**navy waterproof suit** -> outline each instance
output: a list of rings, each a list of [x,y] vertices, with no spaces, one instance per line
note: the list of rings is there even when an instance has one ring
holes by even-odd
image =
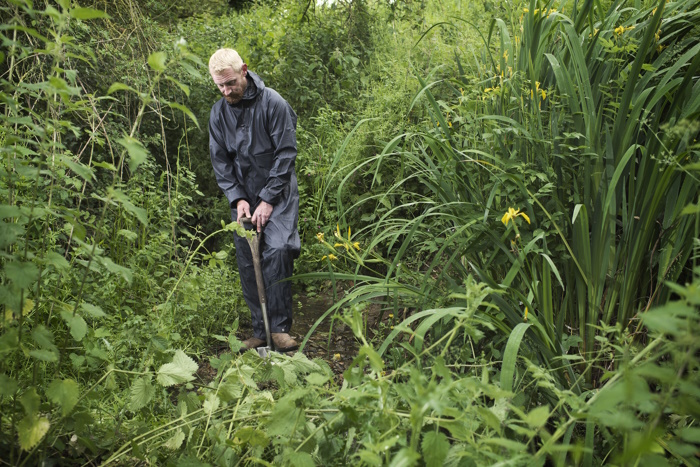
[[[261,78],[249,70],[247,76],[248,84],[242,100],[235,104],[230,104],[223,98],[212,106],[209,123],[210,155],[217,182],[230,203],[232,220],[237,221],[236,202],[242,198],[249,202],[252,214],[262,200],[273,206],[273,211],[263,230],[261,239],[262,273],[264,278],[270,331],[274,333],[289,333],[292,323],[292,302],[291,283],[283,280],[293,275],[293,259],[299,254],[300,240],[297,228],[299,208],[299,195],[295,170],[296,148],[296,114],[288,103],[274,90],[265,86]],[[247,240],[234,234],[238,266],[244,298],[251,311],[254,336],[265,341],[265,330],[257,290],[251,253]]]

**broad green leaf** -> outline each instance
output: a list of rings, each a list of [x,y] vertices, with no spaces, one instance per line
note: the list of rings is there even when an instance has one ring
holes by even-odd
[[[124,229],[119,229],[121,230],[117,231],[117,235],[125,237],[126,239],[130,241],[134,241],[138,239],[138,234],[132,231]]]
[[[137,411],[148,405],[155,395],[155,388],[151,383],[151,376],[145,376],[135,379],[130,388],[130,395],[129,408],[133,411]]]
[[[148,58],[148,63],[151,68],[156,71],[161,71],[165,70],[166,66],[165,66],[167,58],[166,52],[155,52],[151,54]]]
[[[78,7],[70,10],[69,15],[73,18],[81,20],[85,20],[101,18],[108,18],[110,17],[107,13],[97,9],[82,7]]]
[[[41,349],[30,350],[29,355],[38,360],[46,362],[54,362],[58,361],[59,354],[57,350]]]
[[[68,310],[62,310],[61,315],[68,327],[71,335],[78,343],[84,338],[86,334],[88,329],[87,324],[83,318],[78,314]]]
[[[687,428],[682,428],[677,431],[678,435],[685,441],[691,443],[700,444],[700,428],[696,427],[685,427]]]
[[[132,173],[147,159],[148,151],[139,140],[127,135],[117,140],[117,142],[126,149],[129,155],[129,168]]]
[[[180,88],[183,92],[188,98],[190,95],[190,88],[186,85],[175,79],[169,76],[166,76],[166,79],[174,84]]]
[[[197,371],[198,367],[195,361],[188,356],[181,350],[177,350],[171,363],[165,364],[160,367],[157,372],[157,379],[158,383],[166,387],[194,380],[193,374]]]
[[[267,432],[269,436],[283,436],[288,437],[293,431],[299,422],[299,418],[303,416],[301,409],[297,407],[295,401],[289,398],[289,396],[285,396],[274,406],[270,418]]]
[[[35,447],[43,438],[49,430],[50,426],[49,420],[45,417],[40,417],[36,415],[28,415],[20,421],[17,427],[20,447],[25,451],[28,451]]]
[[[176,450],[180,448],[186,437],[182,429],[178,428],[175,432],[172,437],[171,437],[163,443],[164,447],[171,450]]]
[[[525,421],[530,427],[535,429],[540,428],[545,424],[550,415],[550,411],[548,406],[541,406],[534,409],[527,414]]]
[[[3,373],[0,373],[0,396],[10,396],[14,395],[18,388],[18,383]]]
[[[43,262],[47,265],[53,266],[57,271],[66,271],[70,269],[70,264],[64,257],[64,256],[54,251],[49,251],[46,255]]]
[[[115,92],[124,90],[125,91],[130,91],[135,93],[138,94],[137,90],[125,84],[117,82],[114,82],[110,87],[107,92],[108,96],[109,95]],[[98,166],[98,163],[93,164]]]
[[[10,222],[0,221],[0,248],[5,248],[15,243],[20,237],[24,232],[24,227],[19,224]]]
[[[135,215],[140,222],[144,225],[148,225],[147,214],[145,209],[135,206],[127,194],[120,190],[110,188],[108,191],[109,197],[118,202],[129,212]]]
[[[90,181],[95,178],[92,168],[83,164],[78,161],[74,161],[69,157],[62,157],[61,162],[66,165],[69,169],[85,180]]]
[[[431,432],[424,433],[421,446],[423,455],[424,462],[427,467],[434,467],[442,466],[450,448],[450,444],[446,436],[440,432],[431,431]]]
[[[28,288],[38,279],[39,273],[39,269],[33,263],[27,262],[13,261],[5,264],[5,271],[8,278],[19,288]]]
[[[286,464],[296,467],[315,467],[316,465],[312,457],[309,453],[305,452],[296,452],[289,449],[285,454]]]
[[[200,128],[198,121],[198,120],[193,112],[187,107],[181,104],[174,102],[167,102],[168,105],[172,108],[182,111],[185,115],[191,119],[193,123],[198,127],[196,128]]]
[[[40,348],[52,350],[58,350],[54,343],[54,336],[51,330],[42,325],[38,325],[33,329],[31,334],[34,341]]]
[[[36,388],[32,387],[22,394],[20,398],[20,402],[25,411],[26,414],[30,416],[36,414],[39,410],[41,402],[41,399],[36,390]]]
[[[110,258],[106,257],[100,257],[99,260],[104,267],[111,273],[120,275],[123,279],[129,283],[131,283],[133,276],[132,270],[130,268],[118,265],[111,260]]]
[[[213,414],[220,406],[220,399],[214,394],[210,393],[207,397],[202,406],[205,412],[209,415]]]
[[[54,380],[49,386],[46,392],[47,397],[53,402],[57,404],[61,407],[61,413],[63,417],[67,416],[72,410],[79,400],[80,392],[78,383],[71,379],[64,380]]]
[[[398,451],[391,461],[389,465],[391,467],[407,467],[417,465],[420,458],[420,455],[412,449],[408,447],[405,447]]]
[[[219,395],[222,401],[227,402],[233,400],[237,400],[243,396],[244,388],[241,382],[232,377],[227,379],[219,385]]]
[[[327,375],[326,375],[318,373],[312,373],[306,376],[306,380],[310,385],[315,386],[322,386],[331,378]]]
[[[91,304],[86,302],[82,302],[80,306],[81,309],[91,316],[95,318],[101,318],[107,316],[100,306]]]
[[[0,335],[0,357],[7,353],[9,353],[17,349],[19,345],[19,336],[17,328],[12,328],[7,330],[4,334]]]
[[[239,444],[249,444],[252,446],[266,447],[269,443],[269,439],[264,431],[250,427],[245,427],[236,431],[233,436],[234,443]]]

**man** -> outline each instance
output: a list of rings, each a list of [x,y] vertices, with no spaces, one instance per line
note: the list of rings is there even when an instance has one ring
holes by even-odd
[[[249,70],[235,50],[223,48],[216,51],[209,60],[210,76],[224,97],[212,106],[209,124],[211,160],[218,184],[230,203],[232,220],[238,221],[248,216],[261,238],[261,265],[265,286],[267,310],[272,341],[277,350],[288,351],[298,348],[298,344],[289,334],[292,323],[292,304],[291,281],[284,281],[293,274],[293,261],[300,252],[300,240],[297,228],[299,205],[297,180],[294,167],[296,155],[296,114],[288,103],[274,90],[265,86],[260,77]],[[266,345],[266,335],[257,290],[251,252],[246,239],[234,234],[237,260],[244,298],[251,311],[254,336],[243,341],[246,350]]]

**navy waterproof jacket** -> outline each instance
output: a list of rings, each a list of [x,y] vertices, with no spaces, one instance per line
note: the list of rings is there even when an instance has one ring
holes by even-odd
[[[297,153],[296,140],[296,128],[297,116],[289,104],[275,90],[268,88],[257,74],[248,71],[248,85],[241,101],[231,105],[222,97],[212,108],[209,121],[210,155],[218,185],[226,196],[232,209],[232,218],[236,221],[236,202],[241,199],[247,200],[251,207],[251,214],[261,201],[266,201],[275,208],[265,229],[266,243],[299,251],[300,245],[297,224],[299,209],[299,195],[294,165]]]

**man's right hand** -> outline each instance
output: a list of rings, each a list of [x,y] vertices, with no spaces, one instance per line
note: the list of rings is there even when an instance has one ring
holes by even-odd
[[[237,208],[237,222],[240,223],[240,219],[247,217],[249,218],[252,217],[250,210],[250,206],[248,202],[243,199],[239,199],[236,206]]]

